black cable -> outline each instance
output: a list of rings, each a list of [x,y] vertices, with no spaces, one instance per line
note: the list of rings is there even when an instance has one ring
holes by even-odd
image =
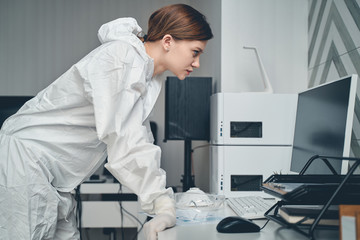
[[[197,149],[199,148],[206,147],[210,146],[210,144],[206,144],[204,145],[197,146],[193,148],[192,148],[191,152],[192,152]]]
[[[123,218],[123,211],[135,220],[140,224],[140,226],[139,231],[138,229],[136,233],[133,237],[132,240],[138,239],[137,238],[138,234],[140,233],[143,228],[144,224],[146,223],[147,219],[142,223],[138,218],[124,208],[122,204],[122,203],[121,199],[119,202],[121,217],[121,221],[122,235],[122,239],[126,239],[124,237]],[[122,186],[119,182],[120,185],[118,194],[122,193]]]
[[[145,223],[141,223],[141,221],[135,216],[128,211],[124,208],[123,207],[123,211],[130,216],[135,220],[141,225]]]
[[[264,227],[265,229],[265,227],[268,223],[270,220],[271,219],[267,219],[266,223],[260,228],[261,231]]]
[[[194,185],[189,187],[193,187],[195,186],[194,179],[194,168],[193,164],[194,164],[193,158],[193,154],[194,150],[199,149],[197,148],[209,147],[210,145],[211,144],[207,144],[203,145],[197,146],[191,149],[190,154],[191,158],[190,156],[191,168],[191,175],[192,181],[190,182],[193,182],[189,185]],[[185,179],[181,180],[184,181],[184,180]]]
[[[134,219],[135,220],[140,224],[140,228],[137,231],[132,240],[135,240],[140,232],[142,231],[143,227],[147,220],[146,220],[142,223],[138,218],[128,211],[122,206],[122,201],[119,201],[121,218],[121,225],[122,239],[125,239],[125,235],[123,223],[124,223],[124,212]],[[82,209],[82,204],[80,192],[80,188],[81,184],[75,188],[75,199],[77,202],[76,216],[76,220],[78,224],[78,227],[80,235],[80,240],[82,240],[82,231],[81,233],[82,225],[81,221]],[[122,186],[123,185],[119,184],[119,194],[122,193]]]
[[[142,230],[144,225],[147,221],[147,219],[142,223],[140,222],[141,227],[140,227],[139,231],[138,229],[136,233],[133,237],[132,240],[136,240],[138,236],[138,235],[141,231]]]
[[[76,220],[78,224],[78,228],[80,236],[80,240],[82,240],[82,231],[81,233],[82,226],[81,222],[82,208],[80,192],[80,186],[82,185],[78,185],[75,189],[75,199],[77,202],[76,216]]]
[[[124,224],[124,218],[123,209],[122,202],[120,199],[119,203],[120,209],[121,225],[121,233],[122,239],[125,239],[124,227],[123,222]],[[119,183],[119,189],[118,194],[121,194],[122,192],[122,184]]]

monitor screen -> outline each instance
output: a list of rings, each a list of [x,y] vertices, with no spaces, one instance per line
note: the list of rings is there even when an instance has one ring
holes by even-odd
[[[22,106],[22,105],[30,99],[33,97],[29,96],[0,96],[0,128],[5,120],[10,116],[16,113]]]
[[[300,172],[308,160],[315,155],[320,155],[342,157],[348,157],[350,153],[350,146],[357,84],[357,75],[347,77],[309,89],[303,92],[299,93],[294,136],[293,148],[291,164],[291,171],[296,172]],[[310,166],[305,174],[331,174],[329,168],[320,160],[316,160]],[[330,162],[338,173],[342,172],[342,161],[331,160]]]

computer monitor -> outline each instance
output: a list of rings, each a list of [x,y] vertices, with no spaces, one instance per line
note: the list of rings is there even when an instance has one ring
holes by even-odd
[[[299,93],[294,136],[291,165],[290,171],[299,173],[306,163],[312,156],[317,155],[343,157],[349,157],[355,105],[358,83],[358,79],[357,75],[353,75],[328,83],[326,83]],[[316,160],[310,166],[304,174],[331,174],[329,169],[322,160]],[[343,174],[347,172],[348,161],[344,161],[329,160],[336,171]]]
[[[22,106],[22,105],[30,99],[33,97],[31,96],[0,96],[0,128],[5,120],[10,116],[16,113]]]

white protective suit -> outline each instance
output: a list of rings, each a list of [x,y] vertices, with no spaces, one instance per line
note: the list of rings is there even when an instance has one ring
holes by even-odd
[[[154,68],[153,61],[146,53],[143,43],[136,36],[141,30],[134,18],[121,18],[105,24],[100,28],[98,36],[102,44],[86,56],[35,97],[27,102],[17,113],[6,120],[0,132],[0,239],[78,239],[74,214],[75,202],[69,192],[92,174],[108,156],[108,161],[105,166],[120,182],[137,194],[143,210],[151,214],[166,213],[175,216],[172,190],[165,188],[166,174],[160,167],[160,148],[152,144],[153,139],[149,126],[148,117],[161,90],[161,79],[152,78]]]

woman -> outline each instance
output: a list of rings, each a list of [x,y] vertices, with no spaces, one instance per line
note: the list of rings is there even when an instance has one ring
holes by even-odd
[[[155,239],[157,233],[175,224],[175,211],[172,189],[165,189],[166,181],[165,173],[160,167],[160,148],[154,145],[150,129],[148,116],[153,107],[161,89],[160,74],[167,70],[173,72],[179,79],[183,79],[199,66],[199,57],[212,35],[211,30],[203,15],[189,6],[182,4],[177,4],[164,7],[153,13],[149,20],[148,35],[141,40],[136,36],[142,31],[134,18],[121,18],[103,25],[99,30],[98,36],[102,44],[77,63],[50,85],[29,101],[14,115],[5,121],[0,133],[0,236],[9,239],[79,239],[74,213],[75,202],[70,192],[91,175],[108,156],[108,162],[104,165],[121,183],[137,194],[143,210],[156,216],[145,226],[148,239]]]

